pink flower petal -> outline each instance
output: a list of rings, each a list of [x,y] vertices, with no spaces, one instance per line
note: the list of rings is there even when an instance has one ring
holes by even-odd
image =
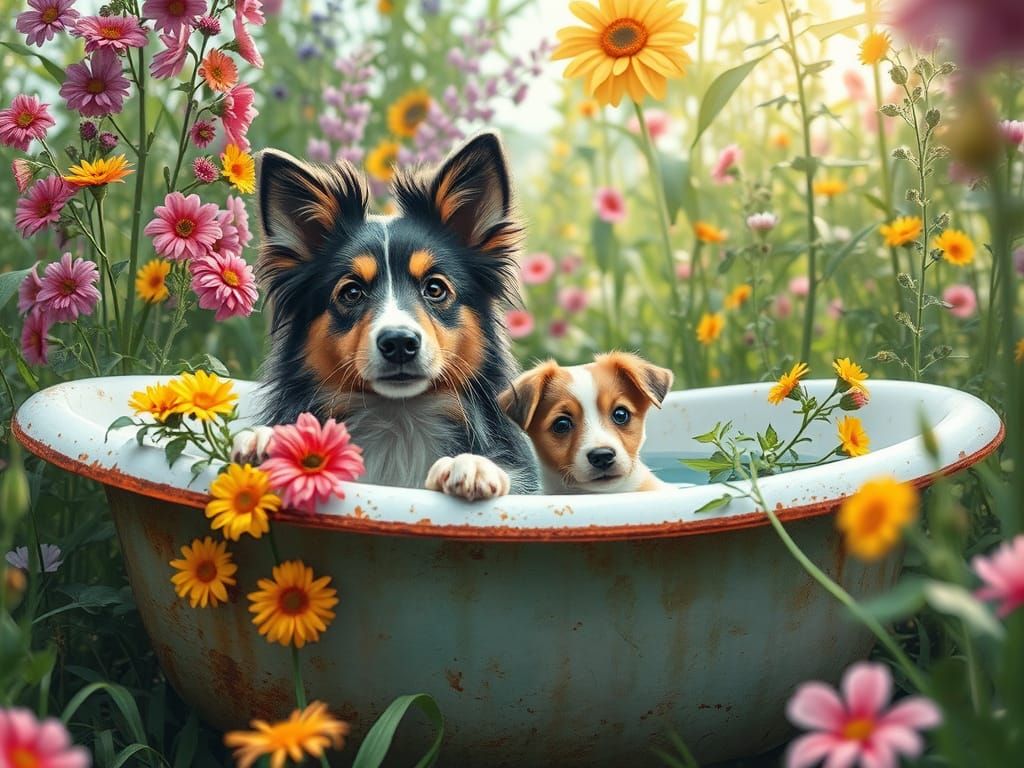
[[[792,742],[786,754],[786,768],[809,768],[817,763],[843,742],[841,739],[831,734],[825,733],[812,733],[803,736]]]
[[[881,664],[868,662],[860,662],[851,666],[845,674],[842,683],[842,690],[850,718],[873,717],[889,702],[891,695],[891,675],[887,667]]]
[[[927,729],[935,727],[942,722],[942,715],[940,709],[929,699],[918,696],[912,696],[899,700],[879,721],[879,726],[902,726],[915,729]]]
[[[787,705],[787,717],[793,724],[810,729],[818,729],[836,732],[841,729],[846,719],[846,714],[842,703],[835,691],[829,686],[820,682],[809,682],[800,685]]]

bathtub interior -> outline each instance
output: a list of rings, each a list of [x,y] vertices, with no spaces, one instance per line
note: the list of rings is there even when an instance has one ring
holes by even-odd
[[[754,512],[753,504],[741,498],[710,513],[695,511],[729,490],[720,484],[705,484],[705,476],[675,469],[680,457],[707,456],[710,447],[692,439],[724,420],[751,434],[771,423],[782,436],[791,435],[801,422],[792,400],[773,407],[766,400],[770,383],[671,392],[662,409],[649,412],[644,456],[655,466],[670,470],[666,478],[698,483],[688,487],[645,493],[562,496],[513,496],[471,504],[426,491],[353,483],[346,486],[346,498],[324,506],[321,514],[412,525],[517,528],[571,528],[599,526],[641,526],[722,518]],[[871,403],[857,414],[871,438],[870,455],[763,479],[762,489],[768,502],[787,508],[815,505],[849,494],[871,477],[889,473],[901,480],[917,480],[934,472],[935,463],[925,452],[920,433],[922,423],[930,424],[939,443],[939,465],[947,468],[992,447],[1002,428],[997,415],[979,399],[952,389],[908,382],[874,381]],[[169,469],[158,445],[137,446],[133,428],[106,431],[114,420],[129,413],[127,402],[132,392],[162,380],[151,375],[80,380],[55,386],[32,396],[17,413],[17,426],[32,447],[46,446],[49,457],[62,456],[64,465],[115,485],[126,477],[172,489],[203,492],[215,474],[208,471],[192,481],[188,454]],[[817,423],[807,431],[812,440],[800,452],[816,458],[837,444],[833,425]],[[259,412],[261,395],[256,382],[235,381],[240,394],[241,424],[252,423]],[[808,381],[810,393],[822,399],[832,391],[833,380]]]

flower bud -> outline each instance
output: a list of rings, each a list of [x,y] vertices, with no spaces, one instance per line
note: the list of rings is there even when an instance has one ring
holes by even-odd
[[[97,128],[96,124],[90,121],[83,121],[79,127],[79,133],[82,139],[86,141],[92,141],[97,135]]]
[[[890,77],[895,84],[900,85],[905,85],[908,80],[908,70],[903,65],[897,65],[890,70]]]
[[[5,566],[2,571],[2,581],[0,581],[0,589],[3,589],[7,611],[10,612],[17,608],[21,601],[27,586],[27,580],[25,574],[21,569],[9,566]]]
[[[940,110],[933,108],[928,110],[925,116],[926,125],[933,128],[940,122],[941,116]]]
[[[860,409],[867,405],[869,401],[869,397],[863,392],[857,389],[851,389],[840,399],[840,408],[845,411],[855,411]]]
[[[899,115],[900,111],[898,105],[892,104],[885,104],[881,106],[879,111],[885,116],[890,117],[895,117]]]
[[[12,529],[19,520],[27,513],[31,500],[28,478],[22,463],[20,446],[16,441],[10,440],[10,449],[9,464],[0,476],[0,521],[7,530]]]

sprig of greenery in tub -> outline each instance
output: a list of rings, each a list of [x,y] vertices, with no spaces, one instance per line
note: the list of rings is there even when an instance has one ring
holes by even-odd
[[[849,415],[835,421],[838,443],[832,450],[820,458],[808,460],[798,454],[797,447],[812,440],[805,433],[816,422],[830,423],[836,411],[850,412],[859,410],[869,402],[869,394],[865,382],[868,376],[859,365],[844,357],[833,362],[836,381],[833,391],[821,402],[799,382],[810,370],[803,362],[795,364],[789,372],[783,373],[769,391],[768,402],[777,406],[788,400],[796,401],[798,408],[793,412],[801,417],[801,424],[791,438],[783,439],[770,423],[763,432],[757,432],[752,436],[734,429],[732,422],[719,422],[709,431],[693,438],[701,443],[711,445],[714,449],[708,458],[683,459],[682,463],[692,469],[709,473],[709,483],[754,478],[796,469],[821,465],[837,457],[853,457],[868,454],[870,441],[859,418]],[[726,505],[733,497],[727,494],[708,503],[698,511],[710,511]]]

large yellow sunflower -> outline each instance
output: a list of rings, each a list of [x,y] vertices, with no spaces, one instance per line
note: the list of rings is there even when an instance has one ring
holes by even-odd
[[[267,641],[301,648],[308,642],[316,642],[336,614],[330,609],[339,602],[334,588],[329,588],[330,577],[315,579],[313,571],[301,561],[287,561],[273,569],[273,579],[260,579],[258,583],[259,591],[249,594],[250,612],[256,614],[253,621],[261,635],[265,635]]]
[[[640,104],[648,94],[659,100],[665,99],[667,79],[682,77],[691,58],[681,47],[695,40],[696,27],[681,20],[686,4],[662,0],[600,0],[599,7],[580,1],[570,3],[570,10],[588,26],[567,27],[558,31],[559,45],[552,54],[552,59],[572,59],[565,71],[564,77],[586,77],[586,89],[599,103],[617,106],[626,92],[632,100]]]
[[[213,419],[218,414],[226,414],[231,412],[238,398],[231,381],[222,381],[216,374],[209,374],[205,371],[200,370],[195,373],[184,373],[177,379],[171,380],[168,385],[178,397],[180,402],[175,411],[206,421]]]
[[[431,102],[431,97],[425,89],[418,89],[407,92],[389,107],[387,117],[389,130],[395,135],[410,138],[414,136],[419,125],[427,118]]]
[[[304,753],[313,758],[320,758],[328,748],[341,749],[349,729],[348,724],[331,717],[324,702],[315,701],[303,710],[294,710],[287,720],[272,724],[259,720],[251,721],[252,731],[233,731],[225,734],[225,746],[234,747],[237,768],[249,768],[264,756],[270,756],[270,768],[283,768],[289,758],[298,765],[302,760]]]
[[[281,504],[280,498],[270,491],[269,477],[266,473],[247,464],[243,466],[233,463],[211,483],[210,493],[213,498],[206,506],[205,515],[212,520],[211,526],[214,530],[223,529],[223,536],[236,542],[245,533],[258,539],[269,530],[268,512],[277,511]]]
[[[913,486],[890,477],[884,477],[866,482],[855,494],[844,501],[837,516],[837,525],[845,535],[846,545],[850,552],[863,559],[875,559],[884,555],[899,542],[904,528],[915,519],[918,509],[918,493]]]
[[[394,175],[394,169],[399,149],[399,143],[388,140],[383,140],[366,156],[366,169],[370,176],[379,181],[384,182],[390,181]]]
[[[189,545],[181,547],[183,558],[170,561],[170,565],[178,571],[170,578],[179,597],[188,598],[192,607],[215,607],[221,602],[227,602],[228,597],[226,587],[236,583],[234,576],[237,570],[237,565],[233,563],[231,554],[226,551],[226,542],[216,542],[208,536],[201,540],[196,539]]]

